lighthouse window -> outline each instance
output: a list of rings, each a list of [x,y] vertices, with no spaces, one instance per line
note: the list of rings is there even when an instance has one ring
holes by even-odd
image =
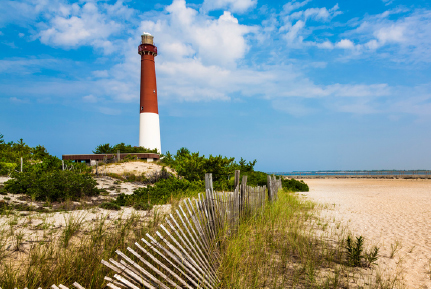
[[[143,106],[141,106],[141,110],[143,110]]]

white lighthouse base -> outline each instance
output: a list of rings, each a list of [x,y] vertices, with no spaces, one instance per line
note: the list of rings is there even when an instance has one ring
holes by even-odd
[[[139,146],[151,149],[157,149],[160,154],[161,152],[161,145],[160,130],[159,115],[155,113],[140,113],[140,123],[139,142]]]

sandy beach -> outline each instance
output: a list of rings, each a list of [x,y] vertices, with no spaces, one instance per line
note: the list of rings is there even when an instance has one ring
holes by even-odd
[[[368,245],[376,245],[380,247],[378,266],[385,269],[388,275],[400,274],[404,280],[406,288],[431,288],[431,180],[379,179],[308,179],[304,181],[310,186],[310,192],[302,193],[312,200],[325,204],[331,204],[323,212],[331,220],[347,225],[353,234],[365,236]],[[395,248],[395,253],[391,259],[391,254]]]

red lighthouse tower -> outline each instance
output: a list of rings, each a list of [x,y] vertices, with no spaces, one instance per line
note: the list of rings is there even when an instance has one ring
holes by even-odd
[[[141,69],[140,92],[140,123],[139,146],[151,149],[157,149],[161,154],[160,125],[158,111],[157,90],[155,68],[155,56],[157,56],[157,48],[153,42],[153,36],[149,33],[144,32],[141,36],[141,44],[139,45],[138,52],[141,56]]]

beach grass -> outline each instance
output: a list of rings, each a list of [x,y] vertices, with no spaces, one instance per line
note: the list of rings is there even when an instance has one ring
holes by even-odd
[[[399,276],[386,277],[374,270],[374,265],[358,267],[354,267],[348,260],[346,248],[346,239],[349,233],[347,228],[340,228],[340,224],[328,224],[328,220],[321,218],[318,213],[323,207],[317,204],[303,199],[296,194],[287,192],[279,192],[279,198],[277,202],[267,205],[262,213],[246,220],[240,225],[237,235],[231,238],[227,237],[222,242],[222,260],[219,270],[221,281],[220,288],[402,288]]]
[[[124,218],[120,216],[114,220],[108,220],[106,215],[102,215],[89,225],[82,224],[83,216],[69,216],[66,222],[66,226],[56,238],[48,228],[43,234],[49,238],[34,243],[26,252],[12,252],[8,256],[0,255],[4,257],[0,265],[0,288],[6,288],[50,288],[52,284],[63,284],[70,287],[75,281],[87,288],[105,288],[104,276],[113,273],[99,262],[103,259],[108,259],[114,256],[117,249],[124,250],[149,232],[153,232],[162,220],[162,215],[156,213],[150,218],[143,216],[139,211]],[[5,242],[6,234],[0,234],[0,243]],[[0,253],[6,254],[1,250]]]
[[[319,216],[319,211],[325,207],[307,200],[298,194],[290,192],[280,191],[278,201],[267,205],[261,212],[243,219],[236,234],[220,234],[219,241],[221,261],[218,271],[220,281],[218,288],[401,288],[398,278],[386,277],[382,274],[375,273],[373,268],[351,267],[346,258],[345,241],[349,230]],[[102,214],[90,222],[82,222],[83,215],[72,215],[65,217],[66,227],[54,228],[45,218],[40,228],[43,232],[41,240],[32,244],[30,248],[24,250],[17,241],[20,251],[2,250],[2,245],[17,237],[25,220],[13,212],[9,214],[9,228],[0,230],[0,279],[0,288],[48,288],[53,284],[63,284],[69,287],[76,281],[85,288],[102,288],[106,285],[105,276],[111,276],[112,272],[101,264],[102,259],[114,258],[116,250],[124,251],[147,233],[153,235],[163,221],[164,215],[154,210],[150,216],[147,212],[135,211],[126,217],[119,215],[114,219]],[[179,203],[179,199],[170,199],[174,209]],[[34,218],[43,218],[45,213],[35,213]]]

